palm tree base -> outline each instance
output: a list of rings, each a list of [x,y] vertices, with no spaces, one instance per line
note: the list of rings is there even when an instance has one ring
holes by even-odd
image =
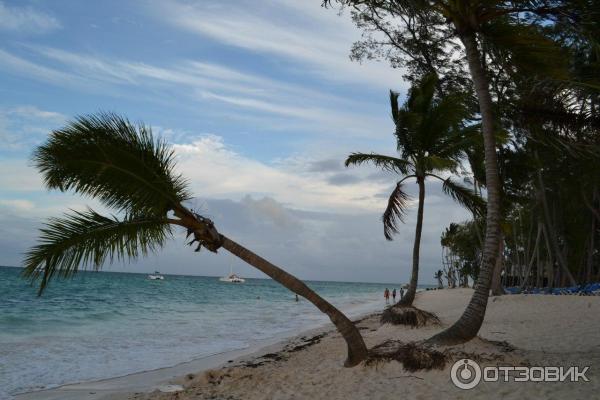
[[[418,370],[444,369],[450,358],[446,354],[418,343],[404,343],[400,341],[393,340],[389,340],[372,348],[369,353],[369,356],[365,363],[367,365],[376,365],[382,362],[387,362],[394,360],[402,363],[405,370],[411,372],[420,371]]]
[[[417,308],[412,306],[404,306],[400,304],[396,304],[396,305],[386,308],[381,315],[380,321],[382,324],[387,323],[395,325],[407,325],[416,328],[428,325],[439,325],[441,320],[434,314]]]
[[[404,295],[394,306],[405,307],[412,307],[412,304],[415,298],[415,292],[411,292],[409,288],[409,292]]]
[[[357,351],[353,351],[348,345],[347,352],[347,357],[344,363],[344,367],[349,368],[356,366],[367,359],[368,355],[368,351],[366,349],[361,349]]]

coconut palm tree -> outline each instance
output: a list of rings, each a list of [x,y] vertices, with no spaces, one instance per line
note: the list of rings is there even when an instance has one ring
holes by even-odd
[[[392,235],[398,232],[398,223],[403,221],[409,197],[405,191],[404,184],[410,180],[415,180],[419,188],[417,217],[413,249],[411,278],[407,292],[398,304],[402,306],[411,306],[414,300],[418,281],[420,244],[421,240],[425,194],[425,181],[431,179],[441,181],[443,192],[476,214],[481,215],[486,203],[470,189],[458,183],[450,177],[444,178],[439,175],[445,172],[456,172],[464,155],[465,146],[471,139],[469,133],[473,130],[473,126],[465,127],[464,122],[469,115],[462,93],[455,93],[436,98],[435,94],[438,77],[434,74],[429,74],[411,88],[407,100],[401,108],[398,104],[398,93],[390,92],[390,100],[393,120],[396,128],[394,132],[400,157],[375,154],[353,153],[346,159],[345,166],[370,163],[384,170],[397,173],[400,177],[390,196],[382,218],[385,238],[392,241]]]
[[[211,220],[188,209],[184,204],[191,196],[186,180],[175,172],[174,153],[165,142],[154,138],[150,129],[143,125],[134,125],[126,119],[114,114],[100,114],[80,117],[52,133],[46,143],[37,148],[33,157],[33,163],[42,174],[47,188],[70,191],[99,200],[103,205],[116,211],[119,216],[107,217],[92,210],[71,212],[62,217],[50,219],[42,229],[38,243],[26,253],[24,275],[34,280],[40,279],[39,294],[43,292],[49,281],[55,276],[66,277],[73,275],[81,268],[90,267],[98,271],[106,261],[134,259],[160,249],[172,235],[174,227],[183,227],[197,245],[196,252],[204,248],[215,253],[222,247],[297,294],[312,302],[319,310],[327,315],[346,341],[348,353],[345,366],[354,366],[367,357],[367,350],[359,331],[346,316],[298,279],[219,232]]]
[[[524,74],[533,79],[557,78],[564,80],[568,57],[546,33],[553,27],[559,31],[568,28],[574,31],[596,16],[593,6],[585,2],[581,3],[564,1],[551,2],[526,0],[516,2],[472,0],[323,0],[324,7],[336,2],[344,6],[351,7],[356,24],[366,30],[383,34],[383,38],[368,38],[366,45],[359,43],[353,50],[367,48],[362,53],[368,58],[383,54],[395,66],[408,64],[409,68],[419,70],[410,61],[403,64],[402,59],[412,60],[419,57],[420,53],[437,55],[441,61],[434,66],[456,65],[456,53],[462,49],[479,107],[485,164],[485,178],[487,194],[486,223],[481,270],[475,285],[475,290],[463,314],[453,325],[429,339],[429,343],[450,344],[463,343],[475,337],[483,322],[487,305],[492,276],[499,253],[501,212],[501,181],[499,175],[495,130],[498,114],[495,108],[490,83],[490,55],[486,48],[493,48],[503,51],[506,55],[495,59],[495,65],[516,76]],[[397,48],[398,54],[382,49],[382,42],[384,47]]]

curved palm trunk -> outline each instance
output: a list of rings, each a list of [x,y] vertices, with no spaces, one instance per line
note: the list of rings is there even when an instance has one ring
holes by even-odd
[[[346,341],[348,354],[344,365],[348,367],[355,366],[366,358],[367,354],[367,349],[362,337],[355,325],[341,312],[312,290],[300,280],[225,236],[221,235],[222,243],[222,247],[267,275],[288,289],[305,298],[317,307],[319,310],[327,315]]]
[[[406,293],[403,297],[397,304],[401,306],[411,306],[415,298],[418,280],[420,249],[420,245],[422,232],[423,214],[425,194],[425,185],[424,178],[418,176],[417,181],[419,188],[418,210],[414,244],[413,249],[411,281],[410,279],[409,287]]]
[[[465,32],[459,36],[465,48],[470,72],[478,99],[482,121],[482,126],[484,145],[486,183],[488,194],[485,235],[482,266],[475,287],[475,291],[466,309],[458,321],[445,330],[429,339],[430,342],[449,344],[454,344],[466,342],[476,336],[483,322],[488,300],[491,277],[498,256],[500,225],[500,183],[497,162],[495,139],[493,128],[494,117],[488,81],[481,62],[481,57],[477,45],[475,34],[471,32]]]

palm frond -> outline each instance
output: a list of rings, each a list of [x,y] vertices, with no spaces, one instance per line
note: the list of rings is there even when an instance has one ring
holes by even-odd
[[[403,184],[398,183],[389,198],[387,206],[382,216],[382,220],[384,227],[384,235],[387,240],[392,240],[392,235],[399,232],[398,228],[398,224],[404,221],[404,217],[406,212],[407,204],[409,197],[403,190]]]
[[[450,178],[448,178],[443,181],[442,189],[445,194],[450,196],[458,203],[471,211],[475,216],[485,216],[486,204],[485,200],[470,189],[454,181]]]
[[[539,26],[511,23],[510,19],[502,18],[495,18],[485,25],[483,39],[484,37],[486,47],[492,51],[499,52],[501,57],[520,75],[533,76],[537,75],[559,80],[568,79],[568,55],[565,49],[559,45],[558,41],[550,39],[544,32],[544,28]]]
[[[396,110],[397,116],[394,121],[396,125],[395,134],[397,142],[397,149],[404,158],[424,150],[423,138],[419,136],[419,131],[422,130],[424,119],[433,101],[436,86],[438,79],[436,74],[428,74],[421,79],[418,84],[413,85],[410,89],[406,100],[401,108]],[[392,101],[392,109],[395,105]]]
[[[426,144],[433,147],[439,138],[443,138],[451,132],[459,130],[463,121],[467,119],[471,114],[467,104],[467,95],[463,93],[458,92],[448,94],[431,104],[423,120],[422,127],[423,132],[420,134],[427,139]]]
[[[436,73],[431,73],[424,76],[417,85],[412,86],[409,92],[408,98],[405,105],[405,109],[414,112],[424,114],[427,112],[431,104],[439,78]]]
[[[459,92],[448,93],[441,97],[435,97],[435,91],[438,80],[436,74],[430,74],[411,87],[408,98],[400,109],[394,112],[398,115],[395,119],[396,127],[395,134],[397,142],[397,149],[404,159],[421,154],[433,154],[442,158],[450,158],[458,161],[463,155],[464,150],[469,143],[468,138],[462,134],[464,123],[472,115],[467,104],[468,97],[465,93]]]
[[[396,139],[396,146],[397,150],[402,157],[407,158],[419,152],[422,147],[418,137],[415,133],[421,125],[422,119],[422,115],[408,111],[404,109],[400,109],[398,112],[396,122],[396,128],[394,132]]]
[[[426,171],[450,171],[455,172],[460,164],[454,159],[448,158],[444,158],[433,155],[429,155],[424,157],[423,158],[424,166]]]
[[[45,144],[37,148],[33,156],[33,162],[43,175],[45,183],[48,188],[64,191],[72,190],[77,193],[97,198],[108,207],[128,212],[133,210],[157,215],[165,213],[175,205],[189,198],[185,180],[174,172],[174,154],[165,142],[154,139],[150,128],[141,125],[135,126],[126,119],[114,114],[101,113],[96,115],[82,116],[61,129],[53,132]]]
[[[353,153],[345,160],[345,166],[347,167],[351,165],[359,165],[369,163],[386,171],[394,172],[402,174],[406,174],[413,168],[413,164],[409,161],[402,159],[390,156],[381,155],[373,153],[369,154],[363,153]]]
[[[74,211],[61,218],[51,218],[40,231],[39,244],[27,252],[25,258],[23,275],[34,281],[41,277],[39,295],[43,292],[49,280],[56,274],[61,277],[68,277],[76,273],[81,267],[85,268],[90,266],[98,270],[107,259],[112,262],[115,258],[119,260],[133,259],[159,249],[171,235],[170,227],[164,219],[153,216],[134,214],[126,215],[122,220],[103,216],[92,210],[81,212]]]

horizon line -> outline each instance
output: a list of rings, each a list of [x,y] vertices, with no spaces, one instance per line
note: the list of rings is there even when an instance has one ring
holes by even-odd
[[[392,285],[401,285],[408,284],[408,282],[401,283],[397,282],[378,282],[356,281],[342,281],[330,280],[308,279],[299,279],[307,282],[322,282],[345,283],[362,283],[369,284]],[[144,275],[151,272],[140,272],[120,271],[98,270],[96,271],[88,269],[78,271],[78,273],[84,272],[97,273],[112,273],[133,274]],[[189,274],[167,273],[162,273],[163,275],[178,276],[200,277],[213,278],[219,278],[222,276],[210,275],[197,275]],[[22,269],[25,267],[18,266],[4,265],[0,265],[0,267],[9,268],[13,268]],[[254,277],[249,277],[244,279],[269,280],[274,280],[269,277],[258,278]],[[417,286],[434,286],[437,284],[423,283]]]

